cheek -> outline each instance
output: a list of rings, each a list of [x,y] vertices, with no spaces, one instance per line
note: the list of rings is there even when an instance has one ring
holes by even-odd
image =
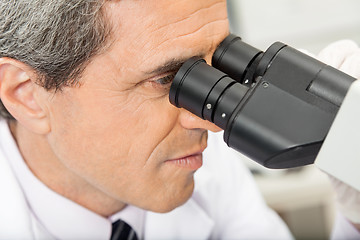
[[[179,111],[169,103],[167,97],[147,99],[140,96],[128,97],[121,99],[117,97],[109,98],[99,96],[86,101],[82,98],[69,101],[63,99],[56,109],[62,109],[54,112],[53,119],[62,119],[54,123],[54,128],[50,138],[51,145],[56,155],[64,165],[78,176],[108,195],[124,202],[133,204],[140,207],[156,211],[167,211],[186,201],[192,192],[193,186],[192,174],[185,174],[181,171],[177,172],[161,167],[161,163],[165,160],[179,132],[177,125]],[[148,196],[145,200],[143,196]]]
[[[161,141],[167,137],[174,127],[177,121],[177,109],[171,106],[166,97],[155,99],[146,99],[140,96],[113,97],[95,96],[91,98],[85,96],[80,98],[62,98],[57,101],[62,103],[57,105],[58,107],[53,109],[53,119],[58,121],[53,121],[51,139],[53,148],[57,155],[70,168],[75,169],[83,174],[100,174],[107,171],[114,172],[129,168],[141,170],[148,161],[149,158]],[[92,171],[96,168],[96,173]],[[101,173],[98,169],[102,169]]]
[[[178,110],[171,106],[167,99],[164,98],[145,100],[137,98],[132,100],[127,104],[128,108],[113,112],[117,115],[113,117],[119,119],[110,125],[117,125],[116,129],[122,132],[122,142],[125,152],[128,157],[141,155],[142,160],[148,159],[154,150],[163,139],[167,138],[169,134],[174,128],[177,122]]]

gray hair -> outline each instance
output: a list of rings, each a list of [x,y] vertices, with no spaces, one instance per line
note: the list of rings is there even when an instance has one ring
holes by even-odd
[[[38,76],[37,83],[48,90],[58,90],[65,86],[72,86],[77,83],[80,76],[90,59],[104,49],[110,32],[109,26],[106,23],[104,14],[102,8],[104,0],[4,0],[0,0],[0,57],[9,57],[20,61],[32,67],[36,72]],[[0,116],[7,118],[12,118],[6,110],[0,100]]]

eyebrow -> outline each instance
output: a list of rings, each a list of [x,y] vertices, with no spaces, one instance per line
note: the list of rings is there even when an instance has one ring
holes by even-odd
[[[144,72],[147,74],[153,75],[160,74],[168,72],[175,72],[179,70],[180,68],[189,58],[184,58],[180,59],[172,59],[159,66],[152,70]],[[204,58],[204,55],[200,55],[198,56],[195,57]]]

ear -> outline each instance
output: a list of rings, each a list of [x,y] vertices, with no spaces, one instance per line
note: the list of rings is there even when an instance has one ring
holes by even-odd
[[[47,134],[50,130],[50,126],[46,112],[46,108],[41,106],[43,106],[40,92],[45,90],[36,84],[36,75],[34,70],[27,65],[19,61],[9,58],[0,58],[0,97],[3,104],[11,115],[16,119],[18,123],[22,125],[29,130],[38,134]]]

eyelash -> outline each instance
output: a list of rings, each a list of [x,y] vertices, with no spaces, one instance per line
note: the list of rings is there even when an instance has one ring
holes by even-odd
[[[164,86],[169,84],[172,83],[173,80],[176,74],[177,73],[173,73],[171,74],[166,76],[155,81],[157,83],[161,85],[165,85]]]

